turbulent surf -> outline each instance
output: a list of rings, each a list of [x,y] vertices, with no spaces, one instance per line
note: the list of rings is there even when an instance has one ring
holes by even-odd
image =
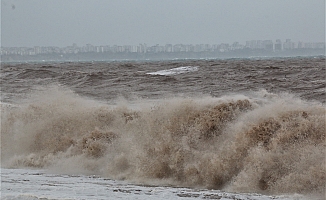
[[[2,85],[1,124],[1,158],[2,168],[34,168],[47,169],[57,173],[96,175],[113,179],[121,179],[143,184],[216,189],[232,192],[254,192],[270,194],[310,194],[325,195],[326,174],[325,167],[325,75],[324,58],[285,58],[287,59],[190,61],[107,63],[59,63],[46,66],[39,64],[15,64],[5,65],[1,70]]]

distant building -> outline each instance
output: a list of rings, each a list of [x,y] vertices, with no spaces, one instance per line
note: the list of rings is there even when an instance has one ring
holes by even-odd
[[[290,41],[292,40],[290,39],[286,39],[286,40],[283,44],[283,49],[285,50],[289,50],[294,49],[294,43]]]
[[[165,52],[173,52],[173,45],[171,44],[166,44],[165,47]]]
[[[274,51],[282,51],[283,50],[282,47],[282,43],[280,39],[277,39],[275,44],[274,47]]]
[[[273,51],[273,44],[272,40],[264,40],[263,43],[264,49],[268,51]]]

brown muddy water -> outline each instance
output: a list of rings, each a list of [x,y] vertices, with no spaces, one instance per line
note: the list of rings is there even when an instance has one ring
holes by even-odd
[[[218,60],[148,61],[69,63],[33,63],[1,64],[1,162],[3,168],[26,168],[47,169],[57,173],[78,174],[94,174],[116,180],[125,180],[135,183],[197,188],[215,189],[232,192],[255,192],[267,194],[310,194],[325,195],[326,174],[325,169],[325,57],[311,58],[237,59]]]

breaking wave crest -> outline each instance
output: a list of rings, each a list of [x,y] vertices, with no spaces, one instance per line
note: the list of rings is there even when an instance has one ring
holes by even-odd
[[[325,107],[321,104],[302,101],[288,95],[275,95],[262,91],[249,96],[241,95],[226,96],[218,98],[209,97],[195,98],[174,98],[161,100],[130,102],[119,100],[114,106],[85,99],[67,90],[54,87],[32,95],[27,102],[12,106],[1,104],[1,162],[3,167],[30,167],[50,169],[62,173],[73,173],[96,174],[116,179],[126,179],[138,183],[159,184],[220,189],[239,192],[288,193],[312,193],[325,194],[326,173],[325,168]]]

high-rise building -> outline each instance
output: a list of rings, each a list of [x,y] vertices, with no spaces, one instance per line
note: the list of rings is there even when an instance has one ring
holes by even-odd
[[[285,50],[289,50],[294,48],[294,43],[290,41],[292,40],[290,39],[286,39],[286,40],[283,45],[283,49]]]
[[[274,50],[277,51],[282,51],[282,43],[280,39],[277,39],[275,45],[274,46]]]

